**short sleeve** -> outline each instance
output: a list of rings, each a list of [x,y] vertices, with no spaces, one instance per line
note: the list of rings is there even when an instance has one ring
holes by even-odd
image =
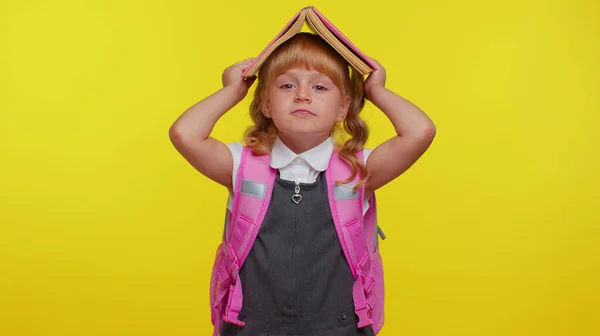
[[[366,165],[368,158],[373,150],[374,149],[368,148],[364,148],[363,150],[364,164]],[[363,215],[366,214],[366,213],[369,208],[369,203],[370,195],[364,200],[363,209]]]
[[[364,148],[363,151],[364,162],[366,165],[366,163],[368,159],[368,158],[372,152],[374,150],[371,148]]]
[[[227,145],[231,152],[233,160],[232,179],[232,189],[235,193],[235,183],[238,170],[241,160],[243,150],[243,146],[241,142],[234,142],[236,143],[231,143]],[[230,192],[228,200],[227,208],[232,212],[233,198],[233,194]]]

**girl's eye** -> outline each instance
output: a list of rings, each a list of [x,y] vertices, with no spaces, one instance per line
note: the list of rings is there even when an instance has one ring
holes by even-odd
[[[316,85],[315,88],[319,91],[325,91],[328,89],[325,87],[320,85]]]
[[[285,84],[281,86],[280,87],[280,88],[285,89],[290,89],[294,86],[291,84]]]

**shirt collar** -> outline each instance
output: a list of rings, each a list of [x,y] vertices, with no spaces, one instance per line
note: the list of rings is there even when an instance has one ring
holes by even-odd
[[[333,152],[334,146],[332,138],[330,137],[320,144],[313,148],[300,154],[296,154],[283,143],[279,137],[276,137],[271,153],[271,167],[275,169],[280,169],[289,165],[292,161],[298,157],[302,158],[313,168],[318,171],[325,171],[328,167],[331,156]]]

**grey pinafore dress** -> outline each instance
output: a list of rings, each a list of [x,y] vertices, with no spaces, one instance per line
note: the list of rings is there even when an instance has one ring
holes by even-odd
[[[357,328],[358,318],[354,312],[352,289],[354,281],[337,236],[329,205],[327,185],[323,172],[314,183],[300,183],[300,193],[302,200],[297,204],[292,201],[296,183],[282,179],[277,175],[269,207],[256,239],[247,258],[240,271],[240,279],[244,293],[242,309],[238,318],[246,323],[244,327],[224,322],[221,331],[221,336],[374,336],[373,327]]]

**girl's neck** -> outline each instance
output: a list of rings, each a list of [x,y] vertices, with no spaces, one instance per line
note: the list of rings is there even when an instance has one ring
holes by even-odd
[[[278,135],[282,142],[291,150],[296,154],[300,154],[309,150],[319,145],[329,138],[330,134],[316,135],[309,135],[301,136],[295,135],[291,136],[280,133]]]

